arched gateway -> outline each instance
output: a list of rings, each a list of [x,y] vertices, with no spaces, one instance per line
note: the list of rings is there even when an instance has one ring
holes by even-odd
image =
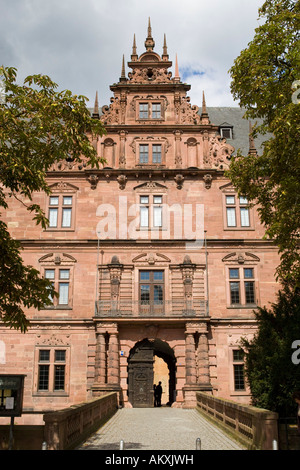
[[[133,407],[152,407],[154,403],[154,395],[153,391],[154,379],[154,367],[156,358],[161,358],[167,365],[167,374],[164,372],[161,378],[167,390],[163,390],[167,396],[167,402],[170,406],[175,400],[176,370],[176,361],[173,350],[167,343],[157,339],[151,341],[144,339],[136,344],[131,350],[128,359],[128,397],[129,401]]]

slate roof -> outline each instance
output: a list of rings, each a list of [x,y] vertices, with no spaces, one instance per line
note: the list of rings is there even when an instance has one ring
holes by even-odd
[[[234,155],[239,148],[243,155],[247,155],[249,148],[249,121],[243,118],[245,111],[244,109],[237,107],[207,107],[207,113],[212,124],[226,127],[226,125],[232,126],[233,138],[231,139],[227,138],[226,141],[232,145],[235,149]],[[260,135],[255,140],[255,146],[258,154],[262,154],[262,143],[267,140],[270,136],[264,135]],[[256,121],[251,121],[253,127]],[[262,121],[257,120],[257,125]]]

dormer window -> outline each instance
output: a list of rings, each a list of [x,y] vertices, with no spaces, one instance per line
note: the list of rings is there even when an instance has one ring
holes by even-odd
[[[219,131],[222,138],[231,139],[233,138],[233,126],[227,123],[224,123],[219,126]]]

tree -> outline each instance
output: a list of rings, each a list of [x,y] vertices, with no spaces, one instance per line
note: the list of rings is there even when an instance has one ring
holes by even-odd
[[[245,370],[251,391],[253,405],[278,412],[282,416],[296,416],[296,405],[292,397],[294,391],[300,390],[300,292],[285,285],[283,290],[278,293],[278,301],[269,309],[265,308],[258,308],[255,314],[258,326],[258,330],[251,341],[244,338],[241,343],[245,353]],[[298,340],[295,345],[295,338]]]
[[[252,138],[258,133],[271,135],[264,144],[262,155],[254,154],[234,157],[227,174],[240,194],[247,198],[252,205],[256,205],[260,219],[266,230],[266,236],[273,240],[278,247],[280,255],[280,264],[277,270],[277,277],[281,282],[299,286],[300,278],[299,240],[300,234],[300,157],[299,153],[300,135],[300,101],[298,97],[300,93],[297,88],[300,84],[300,2],[295,0],[267,0],[259,10],[259,16],[265,22],[256,29],[254,38],[240,54],[230,71],[232,80],[231,88],[234,98],[239,100],[239,104],[246,109],[245,117],[250,120],[261,119],[263,124],[253,126]]]
[[[86,97],[73,95],[70,90],[57,91],[58,86],[46,75],[34,75],[27,77],[22,86],[16,83],[17,72],[15,68],[8,68],[1,66],[0,77],[4,93],[0,102],[0,207],[7,210],[11,198],[18,198],[23,204],[25,199],[31,202],[25,206],[33,215],[33,219],[45,229],[48,224],[48,220],[40,206],[32,202],[34,193],[40,191],[50,194],[46,176],[53,162],[69,159],[80,162],[84,159],[88,166],[99,168],[101,162],[91,140],[102,135],[105,131],[100,121],[92,118],[86,106]],[[24,307],[34,307],[39,309],[52,303],[50,299],[55,293],[51,283],[41,277],[39,272],[31,266],[25,266],[22,259],[20,243],[12,238],[5,223],[0,220],[0,317],[4,324],[25,332],[30,324],[24,312]]]

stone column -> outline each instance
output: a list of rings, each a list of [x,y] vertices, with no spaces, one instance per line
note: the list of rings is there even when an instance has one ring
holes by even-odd
[[[107,361],[108,365],[108,369],[107,374],[109,384],[119,385],[120,377],[120,373],[119,368],[120,370],[119,357],[119,351],[118,336],[117,331],[109,334],[108,360]]]
[[[95,382],[100,384],[104,384],[105,382],[106,368],[106,361],[105,340],[105,334],[103,333],[97,333],[96,336],[96,346],[95,367]]]
[[[199,337],[198,348],[198,373],[197,382],[200,384],[210,384],[209,363],[208,340],[206,333],[201,333]]]
[[[120,146],[119,163],[119,167],[121,168],[125,168],[126,164],[125,149],[125,144],[126,136],[127,132],[123,130],[122,129],[119,133],[120,137]]]
[[[196,364],[195,349],[195,345],[194,334],[190,332],[186,333],[186,384],[191,385],[196,383]]]
[[[175,132],[174,130],[175,140],[175,162],[176,168],[181,168],[182,166],[182,160],[180,143],[181,141],[181,137],[182,131],[176,130]]]

